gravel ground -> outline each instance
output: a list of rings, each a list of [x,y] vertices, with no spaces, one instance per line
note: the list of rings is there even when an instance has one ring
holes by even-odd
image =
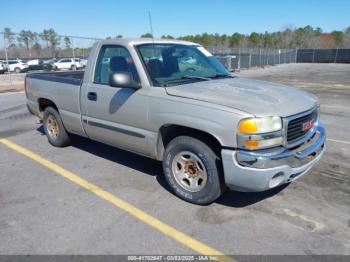
[[[24,89],[24,81],[25,73],[22,73],[18,74],[1,74],[0,77],[0,93],[20,91]]]
[[[333,92],[338,90],[343,91],[350,91],[350,64],[321,64],[300,63],[296,64],[286,64],[266,67],[262,69],[261,68],[257,68],[246,70],[242,70],[234,74],[241,76],[269,81],[279,82],[291,85],[310,90],[321,91],[325,91],[331,88]]]

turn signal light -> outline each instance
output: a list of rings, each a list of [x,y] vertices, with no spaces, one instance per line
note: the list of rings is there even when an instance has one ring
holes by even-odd
[[[250,148],[255,148],[259,147],[259,142],[261,141],[255,140],[245,140],[244,143],[245,147]]]
[[[239,126],[239,132],[241,133],[252,134],[257,133],[257,125],[255,120],[253,119],[249,119],[242,121]]]

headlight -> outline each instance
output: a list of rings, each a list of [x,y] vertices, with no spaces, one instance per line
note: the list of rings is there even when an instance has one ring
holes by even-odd
[[[277,131],[282,129],[282,122],[280,117],[264,117],[262,118],[250,118],[242,120],[239,124],[239,131],[240,133],[249,134],[256,134],[267,133]]]
[[[282,125],[282,121],[280,117],[263,117],[261,118],[249,118],[241,120],[238,127],[238,138],[237,136],[238,143],[238,147],[246,149],[258,149],[276,146],[283,144]]]

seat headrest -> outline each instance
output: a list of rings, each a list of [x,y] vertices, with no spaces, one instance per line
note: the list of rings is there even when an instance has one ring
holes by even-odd
[[[149,72],[152,77],[162,77],[164,74],[164,69],[163,65],[161,61],[157,59],[152,59],[148,61],[147,65],[149,69],[150,72]]]
[[[126,58],[122,56],[115,56],[110,59],[110,70],[113,72],[124,71],[128,71],[128,64]]]

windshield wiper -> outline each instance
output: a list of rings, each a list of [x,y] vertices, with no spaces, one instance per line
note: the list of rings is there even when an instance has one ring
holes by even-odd
[[[169,84],[174,84],[183,82],[187,80],[191,80],[208,81],[212,79],[205,77],[195,76],[183,75],[185,76],[181,76],[180,78],[169,80],[161,84],[164,87],[169,86]]]
[[[210,79],[223,78],[233,78],[233,76],[227,74],[221,73],[216,73],[218,74],[209,77]]]
[[[211,78],[198,76],[185,75],[180,78],[182,79],[195,79],[209,81],[210,79]]]

